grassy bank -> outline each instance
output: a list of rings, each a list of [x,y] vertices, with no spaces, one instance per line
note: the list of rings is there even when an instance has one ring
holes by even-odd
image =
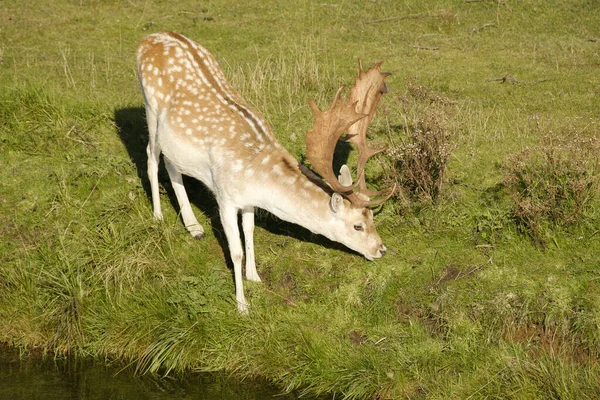
[[[594,139],[600,135],[600,6],[593,0],[551,5],[544,1],[429,1],[264,2],[232,5],[225,1],[152,3],[133,1],[28,1],[0,5],[0,220],[0,341],[23,347],[132,363],[140,373],[170,374],[221,369],[239,377],[261,376],[288,391],[342,398],[546,398],[579,399],[600,397],[600,205],[594,180],[599,169]],[[164,223],[153,222],[146,174],[144,113],[135,75],[134,48],[144,35],[161,30],[177,30],[212,50],[233,84],[268,119],[281,143],[300,159],[304,151],[304,132],[312,127],[308,98],[327,105],[340,83],[352,83],[358,57],[367,65],[383,59],[390,89],[373,124],[373,139],[401,149],[416,128],[442,133],[450,152],[440,192],[434,200],[409,186],[374,217],[389,252],[383,259],[371,263],[303,230],[263,214],[256,223],[256,257],[263,284],[245,283],[252,314],[246,318],[236,313],[232,275],[215,203],[198,182],[186,181],[196,215],[208,231],[205,241],[194,241],[181,224],[165,171],[161,176]],[[389,156],[370,163],[378,186],[388,179],[406,180],[389,172],[406,164]],[[556,147],[556,163],[543,157]],[[568,182],[589,182],[588,186],[572,188]],[[555,203],[541,201],[552,195]]]

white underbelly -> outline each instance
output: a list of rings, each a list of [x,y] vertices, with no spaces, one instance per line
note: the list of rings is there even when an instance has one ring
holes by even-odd
[[[176,134],[169,129],[167,124],[163,124],[158,135],[158,143],[164,156],[175,166],[180,173],[192,177],[201,181],[210,189],[214,191],[215,185],[213,171],[214,166],[210,152],[210,147],[205,147],[192,143],[191,141]]]

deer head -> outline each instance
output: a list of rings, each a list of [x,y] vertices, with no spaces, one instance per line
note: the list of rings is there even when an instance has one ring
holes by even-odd
[[[334,192],[348,199],[354,208],[373,207],[381,204],[391,197],[395,190],[395,186],[389,190],[386,196],[372,201],[371,196],[381,196],[385,191],[374,192],[367,189],[364,171],[367,161],[373,156],[386,150],[387,146],[377,149],[370,147],[366,139],[367,129],[373,117],[382,94],[388,92],[384,80],[391,74],[380,72],[380,62],[366,72],[362,68],[359,60],[359,74],[355,79],[355,83],[350,92],[350,100],[346,101],[340,97],[345,86],[339,88],[329,109],[323,113],[313,101],[308,101],[315,118],[314,128],[306,133],[307,158],[313,168],[324,180]],[[357,180],[353,185],[351,173],[347,165],[343,165],[337,178],[333,168],[333,155],[338,140],[354,143],[358,149]],[[347,136],[341,136],[347,132]]]
[[[366,142],[366,133],[382,94],[388,91],[384,81],[390,74],[381,72],[379,63],[365,72],[359,62],[359,73],[350,92],[350,100],[344,100],[341,96],[344,86],[339,88],[329,109],[323,113],[313,101],[308,101],[315,118],[314,127],[306,133],[307,158],[315,172],[317,172],[333,193],[331,199],[331,209],[342,225],[340,237],[335,239],[352,249],[360,252],[369,260],[381,257],[386,251],[374,227],[372,211],[367,208],[380,205],[393,195],[396,187],[389,189],[387,195],[371,200],[372,196],[380,196],[387,191],[373,192],[367,189],[364,170],[367,162],[373,156],[386,150],[388,146],[378,149],[373,148]],[[338,176],[333,169],[333,155],[338,140],[354,143],[358,149],[357,180],[354,184],[351,173],[347,165],[342,166]]]

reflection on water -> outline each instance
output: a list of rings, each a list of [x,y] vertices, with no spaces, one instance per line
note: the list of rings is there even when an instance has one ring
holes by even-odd
[[[120,400],[137,399],[160,400],[189,399],[258,400],[273,398],[280,400],[289,400],[297,398],[292,395],[283,395],[272,387],[256,382],[239,382],[222,375],[209,374],[195,375],[184,379],[159,379],[146,376],[134,376],[130,370],[122,371],[117,368],[80,360],[63,360],[43,359],[39,357],[26,357],[21,359],[15,350],[0,345],[0,399],[23,400],[47,399],[52,400]]]

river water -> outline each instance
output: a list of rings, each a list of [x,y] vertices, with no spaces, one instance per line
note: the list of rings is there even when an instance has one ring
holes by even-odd
[[[45,358],[34,356],[20,357],[17,351],[0,345],[0,400],[134,400],[182,400],[186,399],[215,400],[261,400],[266,399],[287,400],[296,399],[296,395],[286,394],[266,384],[254,381],[238,381],[222,374],[191,374],[185,378],[158,378],[146,376],[135,376],[131,370],[103,365],[86,360]]]

